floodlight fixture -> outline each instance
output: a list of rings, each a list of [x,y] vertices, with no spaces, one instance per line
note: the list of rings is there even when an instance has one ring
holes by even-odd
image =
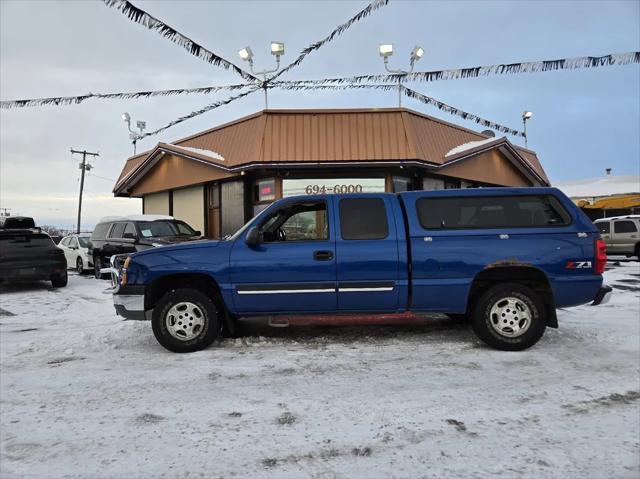
[[[425,53],[423,48],[419,46],[415,46],[411,53],[411,62],[413,63],[421,59]]]
[[[533,114],[531,111],[527,111],[525,110],[522,115],[523,127],[524,130],[523,133],[524,138],[525,142],[525,147],[528,147],[527,126],[527,119],[528,121],[531,117],[532,119]]]
[[[391,56],[393,55],[393,45],[391,44],[380,44],[379,47],[379,52],[380,56],[386,59]]]
[[[272,55],[274,55],[278,57],[284,55],[285,49],[285,44],[282,42],[271,41],[271,51]]]
[[[124,112],[121,117],[122,117],[122,120],[127,123],[130,123],[131,119],[130,114],[128,112]]]
[[[146,130],[146,121],[137,121],[136,124],[137,128],[142,132],[145,128]]]
[[[248,45],[237,52],[242,60],[247,61],[251,63],[253,58],[253,53],[250,47]]]

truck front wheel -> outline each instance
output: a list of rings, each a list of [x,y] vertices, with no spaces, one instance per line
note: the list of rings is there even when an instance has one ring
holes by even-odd
[[[545,310],[541,297],[532,289],[524,285],[513,283],[503,283],[491,287],[482,294],[475,305],[472,321],[472,326],[477,336],[491,347],[501,350],[518,351],[526,349],[534,345],[543,336],[546,326],[546,319],[543,315]]]
[[[168,350],[179,353],[192,352],[204,349],[212,343],[216,338],[220,329],[218,309],[212,299],[199,290],[191,288],[183,288],[167,292],[154,307],[152,319],[152,326],[154,335],[160,344]]]

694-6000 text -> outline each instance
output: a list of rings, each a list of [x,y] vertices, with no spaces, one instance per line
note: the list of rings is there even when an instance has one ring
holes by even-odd
[[[341,185],[336,185],[332,187],[323,186],[317,185],[310,185],[306,186],[305,191],[308,195],[315,194],[338,193],[361,193],[363,189],[361,184],[345,184]]]

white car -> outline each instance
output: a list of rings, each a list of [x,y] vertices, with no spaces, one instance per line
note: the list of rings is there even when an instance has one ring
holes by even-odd
[[[84,270],[93,269],[93,262],[88,254],[88,250],[90,243],[90,234],[73,234],[64,237],[57,246],[64,251],[68,268],[74,269],[81,275]]]

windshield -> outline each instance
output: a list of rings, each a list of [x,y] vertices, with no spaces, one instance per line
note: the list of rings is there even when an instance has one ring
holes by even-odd
[[[196,235],[196,232],[190,227],[186,223],[174,221],[145,221],[137,223],[142,237],[147,238],[156,237],[179,236],[183,235],[190,236]]]
[[[88,248],[90,244],[90,240],[89,237],[78,237],[78,242],[79,240],[80,247],[84,248]]]

